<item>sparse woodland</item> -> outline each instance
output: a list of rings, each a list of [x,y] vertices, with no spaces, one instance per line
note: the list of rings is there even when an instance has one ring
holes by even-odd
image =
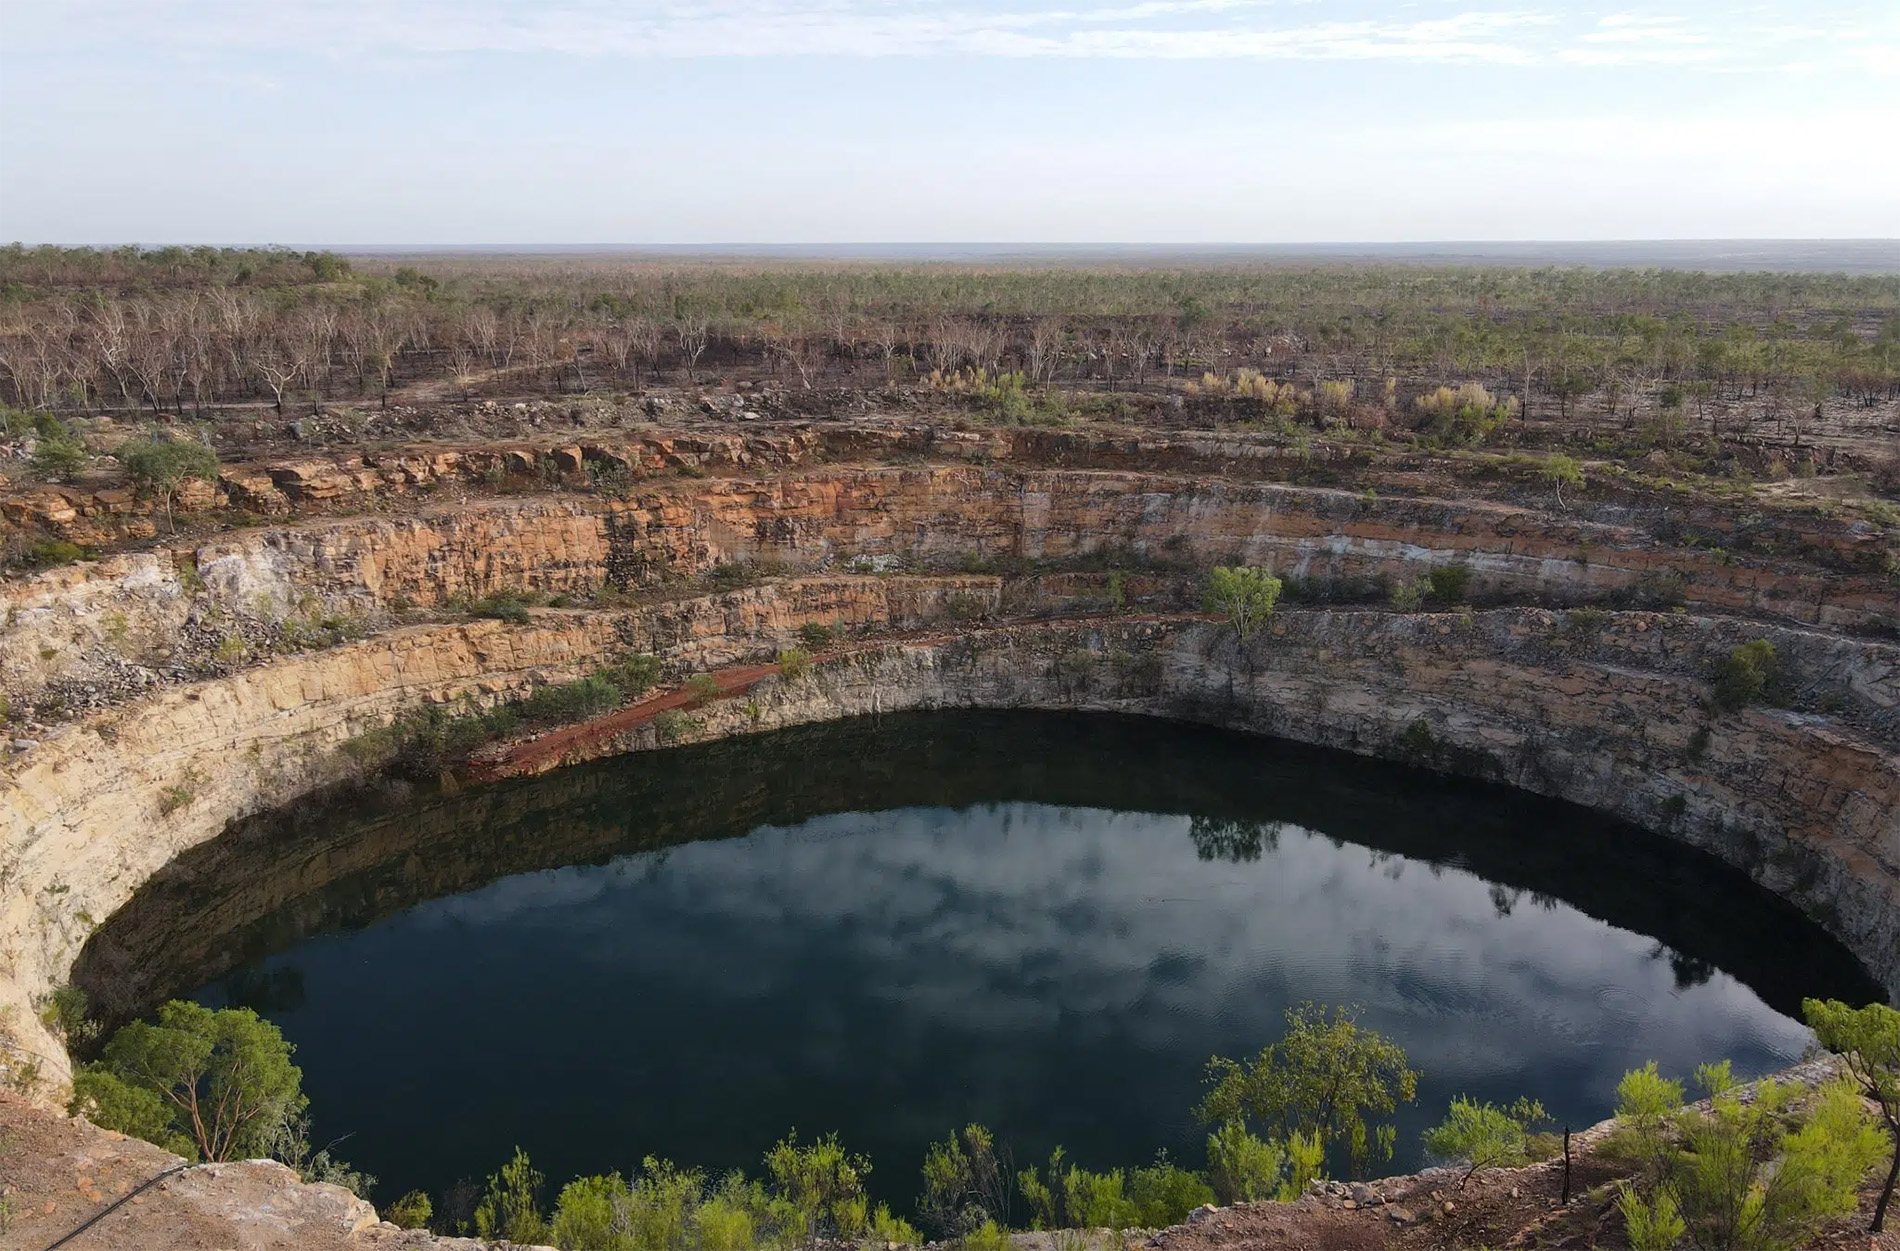
[[[1797,440],[1826,423],[1873,427],[1900,396],[1900,277],[1542,269],[1230,264],[1136,267],[827,264],[564,258],[347,259],[325,253],[201,248],[93,249],[0,248],[0,399],[23,410],[189,416],[227,405],[271,406],[533,396],[748,381],[799,393],[913,386],[977,401],[1008,420],[1058,420],[1072,409],[1049,394],[1096,396],[1084,415],[1127,415],[1098,397],[1170,396],[1194,419],[1296,421],[1328,428],[1427,432],[1449,442],[1522,441],[1530,424],[1555,421],[1574,439],[1636,426],[1663,441],[1748,426]],[[1431,395],[1481,385],[1492,403],[1484,421],[1435,421]]]

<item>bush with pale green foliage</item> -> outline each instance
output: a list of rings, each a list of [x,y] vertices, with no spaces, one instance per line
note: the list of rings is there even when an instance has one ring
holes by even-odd
[[[1204,596],[1204,610],[1222,615],[1243,642],[1250,640],[1272,614],[1282,591],[1282,580],[1259,568],[1217,566],[1210,572]]]
[[[1430,433],[1445,442],[1460,445],[1482,443],[1506,421],[1518,414],[1521,405],[1515,397],[1495,398],[1482,384],[1465,383],[1456,389],[1444,385],[1417,398],[1415,405]]]
[[[1855,1209],[1858,1185],[1886,1155],[1887,1138],[1869,1121],[1857,1090],[1849,1080],[1830,1081],[1811,1093],[1799,1085],[1767,1079],[1755,1084],[1747,1098],[1737,1089],[1727,1062],[1699,1067],[1696,1081],[1708,1098],[1708,1109],[1680,1106],[1682,1085],[1661,1077],[1652,1064],[1628,1074],[1619,1086],[1618,1132],[1604,1149],[1637,1162],[1640,1171],[1618,1199],[1633,1246],[1661,1248],[1684,1241],[1704,1251],[1788,1251],[1806,1244],[1829,1220]]]
[[[1163,1227],[1180,1222],[1194,1208],[1213,1201],[1216,1196],[1205,1175],[1174,1166],[1163,1151],[1152,1165],[1131,1170],[1114,1169],[1096,1173],[1069,1161],[1059,1147],[1048,1161],[1046,1176],[1033,1166],[1018,1173],[1018,1187],[1028,1207],[1032,1229],[1093,1228],[1123,1229]]]
[[[1467,1167],[1459,1183],[1461,1190],[1473,1175],[1484,1168],[1521,1166],[1532,1161],[1532,1127],[1549,1119],[1541,1103],[1522,1097],[1507,1107],[1460,1097],[1453,1099],[1445,1120],[1424,1133],[1424,1144],[1429,1155]]]

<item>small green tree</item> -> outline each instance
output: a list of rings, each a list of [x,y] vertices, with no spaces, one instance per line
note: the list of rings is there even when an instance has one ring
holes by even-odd
[[[526,1152],[517,1147],[511,1161],[488,1179],[486,1189],[474,1212],[475,1231],[479,1237],[529,1244],[542,1243],[545,1239],[547,1225],[540,1208],[540,1197],[545,1181],[544,1175],[533,1167]]]
[[[1249,641],[1274,610],[1282,590],[1282,581],[1265,570],[1256,568],[1217,566],[1210,572],[1204,598],[1205,610],[1223,615],[1243,642]]]
[[[172,509],[176,494],[187,480],[214,480],[218,470],[217,456],[209,447],[195,441],[161,439],[129,442],[118,447],[116,454],[140,494],[163,501],[169,527],[176,532]]]
[[[1734,648],[1718,668],[1714,685],[1716,702],[1722,708],[1732,711],[1761,698],[1778,677],[1779,665],[1775,649],[1769,641],[1757,638]]]
[[[1557,506],[1561,509],[1565,508],[1561,490],[1566,486],[1580,488],[1585,481],[1581,463],[1573,457],[1561,454],[1553,454],[1546,459],[1540,473],[1553,487]]]
[[[1810,999],[1803,1002],[1804,1017],[1823,1046],[1842,1055],[1851,1076],[1866,1097],[1878,1105],[1892,1148],[1892,1156],[1869,1231],[1880,1234],[1900,1175],[1900,1012],[1884,1004],[1872,1004],[1857,1010],[1838,1000],[1821,1001]]]
[[[1424,1133],[1424,1147],[1434,1157],[1467,1165],[1466,1171],[1459,1184],[1461,1190],[1474,1174],[1487,1167],[1516,1167],[1530,1162],[1528,1143],[1531,1127],[1549,1119],[1541,1103],[1523,1097],[1506,1107],[1459,1097],[1453,1099],[1445,1120]]]
[[[80,474],[92,460],[82,439],[61,420],[49,414],[42,414],[34,420],[37,439],[29,464],[29,472],[36,479],[51,482],[70,482]]]
[[[1214,1056],[1206,1065],[1209,1090],[1196,1112],[1204,1123],[1219,1124],[1253,1118],[1291,1146],[1294,1133],[1309,1135],[1323,1151],[1344,1151],[1355,1171],[1374,1158],[1391,1158],[1396,1138],[1391,1125],[1370,1126],[1368,1117],[1386,1116],[1416,1097],[1418,1073],[1409,1067],[1403,1048],[1358,1024],[1354,1010],[1342,1006],[1329,1011],[1307,1002],[1286,1011],[1287,1033],[1248,1062]]]
[[[276,1026],[245,1007],[213,1011],[193,1002],[173,1000],[159,1009],[156,1023],[135,1022],[120,1029],[106,1045],[101,1060],[75,1078],[73,1106],[100,1124],[211,1162],[266,1155],[286,1122],[304,1110],[300,1069],[289,1062],[292,1049]]]

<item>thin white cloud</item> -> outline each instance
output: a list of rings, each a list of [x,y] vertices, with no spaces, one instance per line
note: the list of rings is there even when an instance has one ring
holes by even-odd
[[[527,52],[654,59],[729,57],[965,55],[1015,57],[1538,63],[1558,59],[1584,65],[1717,60],[1736,54],[1733,41],[1672,15],[1614,14],[1591,26],[1553,12],[1476,8],[1420,17],[1418,7],[1373,6],[1367,15],[1301,22],[1272,0],[1143,0],[1115,5],[1052,5],[1046,0],[975,0],[914,4],[883,0],[713,0],[699,5],[601,0],[459,0],[278,0],[266,7],[247,0],[80,0],[62,5],[0,0],[15,49],[25,52],[77,51],[116,39],[199,57],[236,50],[318,51],[339,55],[444,55]]]
[[[0,23],[10,55],[84,55],[115,43],[205,60],[225,54],[264,51],[382,57],[525,53],[646,59],[929,56],[1467,62],[1580,66],[1679,65],[1741,69],[1831,67],[1891,73],[1900,50],[1900,15],[1887,5],[1770,0],[1743,14],[1711,8],[1706,0],[1673,0],[1680,11],[1620,11],[1599,17],[1547,0],[1542,9],[1454,8],[1458,0],[1400,4],[1387,0],[1334,0],[1327,21],[1295,21],[1300,0],[1132,0],[1117,4],[1030,0],[705,0],[334,0],[154,0],[0,0]]]

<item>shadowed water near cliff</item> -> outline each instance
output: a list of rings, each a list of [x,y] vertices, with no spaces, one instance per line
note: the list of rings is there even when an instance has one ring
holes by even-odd
[[[750,1167],[785,1128],[840,1134],[879,1164],[872,1188],[902,1205],[914,1192],[924,1143],[971,1119],[994,1125],[1027,1161],[1060,1143],[1085,1164],[1144,1163],[1159,1146],[1198,1164],[1200,1132],[1189,1114],[1208,1055],[1249,1053],[1278,1034],[1282,1010],[1301,1000],[1355,1003],[1424,1070],[1419,1106],[1402,1117],[1398,1169],[1418,1164],[1417,1135],[1454,1094],[1536,1097],[1574,1126],[1606,1115],[1621,1071],[1652,1057],[1676,1074],[1724,1055],[1749,1074],[1786,1064],[1808,1041],[1790,1014],[1803,994],[1883,998],[1849,954],[1788,906],[1712,859],[1573,807],[1269,740],[1154,722],[1057,714],[930,713],[855,721],[631,757],[454,794],[385,791],[246,823],[174,863],[94,936],[75,978],[121,1017],[175,993],[258,1006],[298,1045],[320,1141],[352,1133],[341,1154],[385,1179],[384,1196],[489,1172],[519,1143],[554,1177],[627,1168],[647,1153],[716,1168]]]

